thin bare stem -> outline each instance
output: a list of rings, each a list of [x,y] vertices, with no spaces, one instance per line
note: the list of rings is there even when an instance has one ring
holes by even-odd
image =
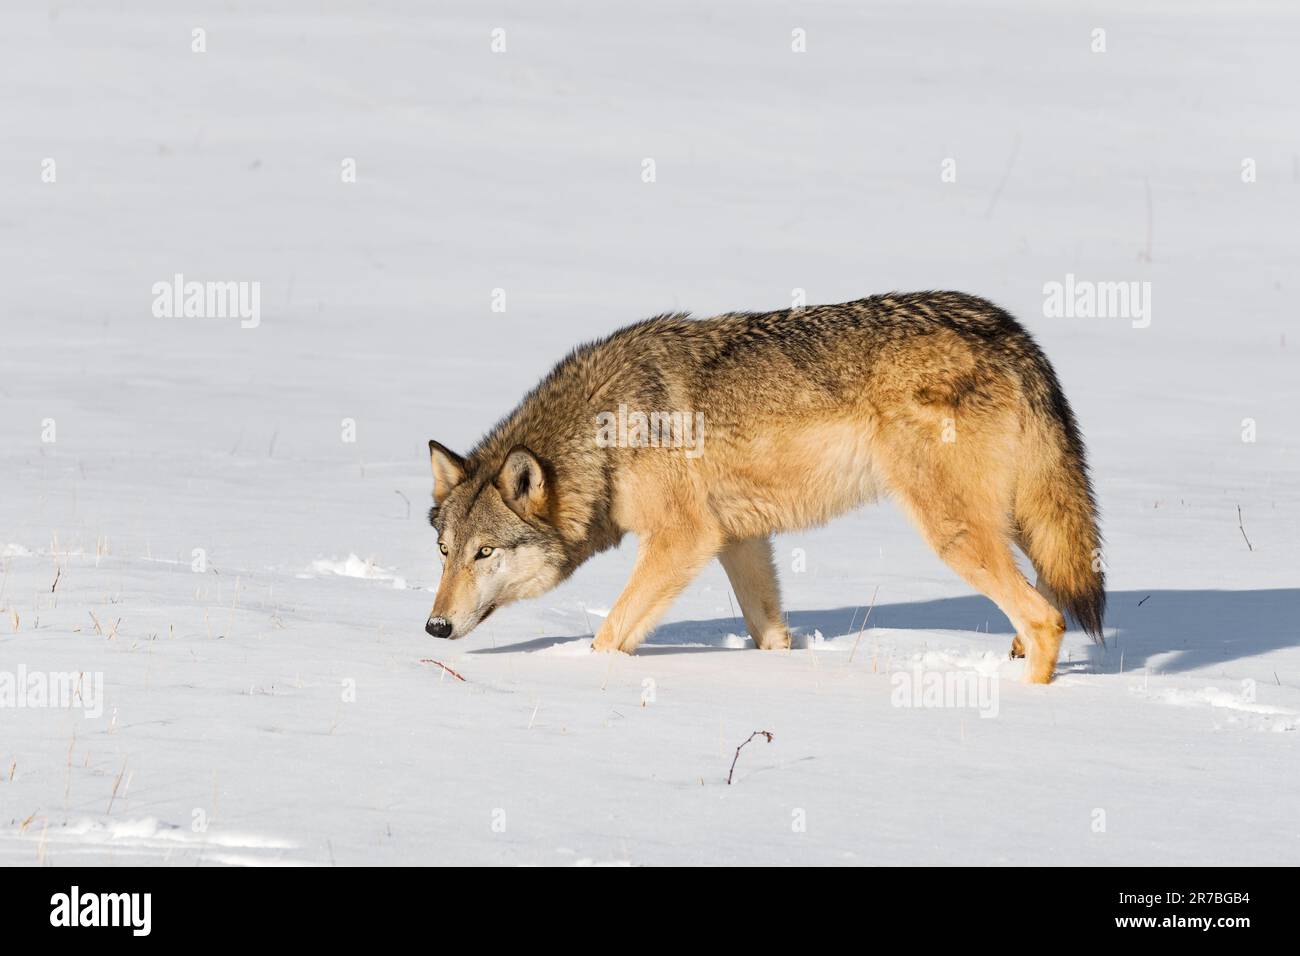
[[[456,671],[440,661],[430,658],[420,659],[420,663],[425,663],[434,664],[442,668],[443,672],[447,673],[463,682],[467,682],[465,678]]]
[[[733,759],[729,772],[727,780],[727,784],[731,786],[735,768],[741,749],[754,739],[755,737],[762,736],[771,744],[774,736],[773,732],[759,730],[753,732],[749,737],[737,747]]]

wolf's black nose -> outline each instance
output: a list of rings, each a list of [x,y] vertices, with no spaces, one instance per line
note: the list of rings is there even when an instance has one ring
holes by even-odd
[[[445,618],[439,617],[430,617],[427,622],[426,627],[426,632],[432,636],[438,638],[448,638],[452,632],[452,623]]]

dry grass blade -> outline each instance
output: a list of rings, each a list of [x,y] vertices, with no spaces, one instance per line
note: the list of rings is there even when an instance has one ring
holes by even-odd
[[[879,584],[873,591],[872,598],[850,654],[848,661],[851,664],[866,625],[873,609],[879,589]]]
[[[116,779],[114,784],[106,812],[106,814],[111,814],[113,803],[116,798],[121,783],[126,771],[127,762],[124,760],[123,766]]]

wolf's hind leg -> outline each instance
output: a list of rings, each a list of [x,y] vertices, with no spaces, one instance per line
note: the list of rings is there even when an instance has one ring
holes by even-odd
[[[1055,593],[1039,575],[1033,588],[1054,608],[1059,611],[1061,610],[1061,602]],[[1019,635],[1015,635],[1013,639],[1009,656],[1013,659],[1020,659],[1025,657],[1025,651],[1023,643]]]
[[[718,550],[717,538],[696,528],[656,530],[642,538],[630,580],[615,603],[593,642],[593,650],[633,652],[649,632],[672,601]]]
[[[1007,615],[1017,630],[1017,641],[1013,641],[1012,655],[1018,647],[1027,657],[1025,680],[1031,683],[1049,683],[1052,677],[1065,628],[1064,617],[1025,578],[1017,566],[1010,548],[1010,540],[1003,530],[985,516],[996,513],[996,509],[961,507],[959,500],[950,498],[938,509],[924,510],[905,496],[910,513],[935,551],[972,586],[986,595]]]
[[[1054,608],[1060,611],[1062,607],[1061,600],[1039,573],[1033,588]],[[1013,638],[1009,655],[1010,659],[1023,659],[1025,655],[1024,645],[1018,633]],[[1024,537],[1018,534],[1016,538],[1016,546],[1028,557],[1030,552]]]
[[[740,606],[749,633],[758,649],[789,649],[790,635],[781,618],[779,588],[770,539],[756,537],[732,543],[720,552],[719,560],[727,574]]]
[[[1034,684],[1051,681],[1065,628],[1063,615],[1026,581],[1011,551],[1014,530],[1011,520],[1015,483],[1014,451],[1019,443],[1019,417],[996,408],[1016,399],[1006,383],[992,377],[978,394],[967,396],[967,409],[959,409],[955,400],[950,410],[925,403],[916,404],[882,431],[876,457],[888,484],[934,551],[973,587],[989,597],[1013,623],[1026,657],[1025,680]],[[936,427],[941,422],[953,431],[941,434]]]

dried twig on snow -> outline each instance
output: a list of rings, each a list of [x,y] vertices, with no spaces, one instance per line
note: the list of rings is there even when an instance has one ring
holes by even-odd
[[[420,659],[420,663],[425,663],[438,665],[446,673],[464,682],[467,682],[463,676],[453,669],[438,660],[430,658]]]
[[[759,730],[754,732],[743,742],[737,747],[727,779],[727,784],[731,785],[735,767],[742,748],[750,742],[756,737],[761,736],[765,737],[768,742],[772,742],[774,735],[772,732]]]

